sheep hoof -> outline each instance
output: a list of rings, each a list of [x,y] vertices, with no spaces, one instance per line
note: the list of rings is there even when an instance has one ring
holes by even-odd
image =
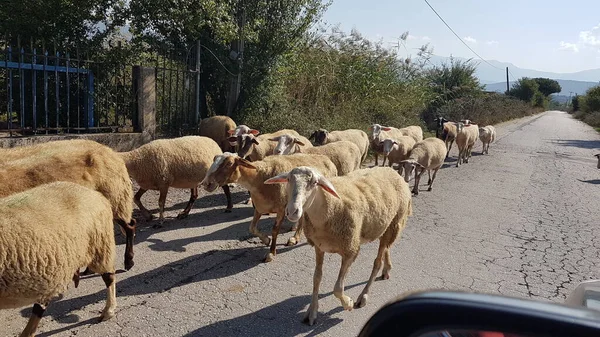
[[[315,321],[316,321],[317,313],[316,311],[312,311],[308,310],[303,320],[303,323],[307,324],[310,326],[314,325]]]
[[[359,296],[359,297],[355,303],[354,306],[354,308],[360,308],[364,307],[367,303],[368,299],[368,294],[366,294]]]
[[[229,207],[225,209],[224,212],[225,213],[231,213],[232,212],[232,208],[229,208]]]
[[[131,269],[134,265],[135,264],[133,260],[129,260],[125,261],[125,268],[127,271]]]
[[[429,187],[427,191],[430,191],[428,192],[432,191],[432,187]]]
[[[418,195],[419,193],[419,191],[415,189],[414,188],[412,192],[414,195]]]
[[[342,300],[342,302],[344,310],[350,311],[354,308],[354,304],[353,300],[347,297],[348,296],[343,296],[347,298],[344,300]]]
[[[184,219],[188,217],[188,214],[186,213],[182,213],[184,212],[181,213],[177,215],[177,219]],[[165,219],[161,220],[164,221],[164,220]]]
[[[390,278],[389,272],[383,272],[382,276],[382,280],[389,280]]]
[[[105,321],[115,316],[115,314],[114,310],[104,310],[101,315],[99,319],[99,322]]]
[[[291,237],[286,244],[286,246],[295,246],[297,243],[297,241],[295,237]]]
[[[270,252],[266,255],[264,262],[269,263],[267,262],[272,262],[274,259],[274,254]]]

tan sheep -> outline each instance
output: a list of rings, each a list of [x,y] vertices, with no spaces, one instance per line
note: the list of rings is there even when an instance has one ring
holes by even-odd
[[[404,180],[408,183],[413,172],[415,175],[415,180],[412,192],[416,195],[420,194],[418,187],[422,175],[427,170],[429,177],[428,186],[428,191],[432,191],[432,185],[436,177],[438,171],[444,163],[447,150],[443,141],[435,137],[429,137],[420,142],[417,142],[412,149],[408,158],[400,163],[404,170]],[[433,169],[433,176],[431,176],[431,172]]]
[[[330,132],[324,129],[320,129],[312,133],[308,140],[314,139],[316,145],[325,145],[333,142],[342,141],[351,141],[358,147],[361,152],[361,164],[365,161],[367,157],[370,144],[369,137],[364,131],[356,129],[349,129],[341,131],[332,131]]]
[[[154,218],[141,202],[142,195],[148,190],[159,190],[159,219],[163,222],[165,202],[169,187],[190,189],[190,198],[184,210],[176,216],[179,220],[187,217],[198,195],[198,185],[204,178],[215,157],[223,153],[215,141],[207,137],[197,136],[187,136],[171,139],[163,139],[155,140],[131,151],[120,153],[125,161],[129,174],[141,187],[134,197],[134,201],[141,211],[146,220]],[[229,187],[223,184],[222,188],[227,199],[227,205],[226,212],[230,212],[233,207]]]
[[[496,131],[494,126],[490,125],[487,126],[479,128],[479,137],[481,141],[483,144],[482,154],[489,154],[489,147],[490,143],[494,142],[496,138]]]
[[[419,126],[409,126],[407,127],[398,129],[404,136],[408,136],[412,138],[417,142],[422,141],[423,139],[423,132],[421,127]]]
[[[236,123],[229,116],[213,116],[200,120],[198,135],[213,139],[219,146],[223,152],[230,151],[234,151],[234,147],[230,144],[229,137],[236,129]]]
[[[231,141],[237,140],[238,144],[238,151],[237,153],[240,157],[245,158],[251,161],[256,161],[261,160],[268,156],[272,155],[277,143],[268,140],[281,135],[286,134],[298,137],[301,136],[294,130],[288,129],[284,129],[273,133],[256,135],[252,134],[253,133],[241,135],[241,137],[230,137]]]
[[[316,168],[303,166],[296,168],[267,180],[264,184],[274,184],[287,183],[287,199],[286,215],[290,221],[297,221],[302,218],[308,242],[315,248],[316,262],[313,284],[312,300],[304,320],[312,326],[317,318],[319,290],[325,253],[336,253],[341,255],[342,261],[337,281],[333,293],[341,302],[344,309],[349,310],[367,305],[370,287],[383,265],[382,279],[389,279],[392,266],[390,249],[406,225],[408,216],[412,215],[412,202],[409,187],[394,170],[388,167],[379,167],[354,171],[346,176],[327,179]],[[344,292],[344,282],[350,266],[357,258],[361,245],[379,239],[379,249],[367,284],[355,303]]]
[[[293,154],[301,151],[301,147],[305,148],[309,148],[313,147],[309,140],[302,136],[298,136],[287,134],[281,134],[281,135],[267,139],[277,143],[273,151],[273,155],[282,155]]]
[[[54,299],[65,292],[72,279],[78,285],[78,270],[87,265],[92,271],[101,274],[107,288],[107,298],[106,305],[100,317],[101,322],[115,316],[116,300],[115,259],[115,242],[113,226],[113,213],[110,203],[102,194],[72,182],[54,182],[35,187],[0,199],[0,293],[0,309],[17,308],[33,304],[32,314],[21,336],[33,336],[48,304]]]
[[[374,124],[368,129],[371,130],[370,145],[374,153],[375,159],[375,166],[378,166],[378,156],[379,154],[383,155],[383,147],[381,143],[382,139],[393,138],[398,138],[405,135],[401,130],[396,128],[390,127],[382,126],[378,124]],[[386,158],[385,155],[382,166],[385,166]]]
[[[385,139],[380,143],[382,143],[384,156],[388,159],[389,166],[392,167],[393,164],[398,164],[404,160],[407,159],[416,142],[412,137],[408,136],[402,136],[395,139],[389,138]],[[402,165],[399,169],[399,171],[402,175]]]
[[[40,185],[57,181],[67,181],[79,184],[102,193],[109,201],[112,207],[114,218],[126,238],[125,269],[129,270],[134,265],[133,258],[133,241],[135,233],[135,221],[132,217],[133,205],[133,198],[132,185],[125,164],[117,152],[106,146],[94,141],[78,139],[54,141],[30,146],[12,148],[2,151],[0,162],[0,197],[4,197],[30,189]]]
[[[287,199],[285,189],[280,186],[264,185],[263,181],[301,165],[309,165],[319,168],[326,176],[333,176],[337,175],[336,167],[327,156],[319,155],[297,154],[282,156],[270,156],[261,161],[250,162],[233,153],[226,153],[216,157],[202,184],[205,190],[212,191],[219,186],[231,183],[237,183],[250,191],[254,205],[254,217],[250,224],[250,233],[259,237],[264,244],[271,247],[265,259],[265,263],[273,260],[276,253],[277,236],[284,218]],[[257,230],[257,224],[263,214],[276,213],[276,221],[272,230],[272,239]],[[295,235],[287,244],[292,245],[298,242],[302,227],[299,223]]]
[[[479,132],[478,125],[474,124],[469,124],[467,125],[460,122],[457,125],[457,130],[456,143],[459,149],[459,153],[457,162],[455,167],[459,167],[463,162],[468,163],[471,156],[473,146],[479,137]]]
[[[301,153],[310,154],[326,155],[333,163],[336,166],[338,175],[345,175],[356,170],[360,169],[362,154],[360,149],[356,145],[356,144],[350,141],[336,141],[325,145],[301,149]]]
[[[442,125],[443,130],[440,136],[440,139],[444,141],[447,148],[447,153],[446,158],[448,157],[453,144],[455,141],[457,134],[458,130],[457,129],[457,123],[455,122],[447,122]]]

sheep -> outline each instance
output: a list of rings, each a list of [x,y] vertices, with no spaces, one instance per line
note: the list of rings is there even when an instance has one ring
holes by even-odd
[[[370,144],[371,148],[374,152],[375,160],[375,166],[378,166],[378,155],[381,154],[383,155],[383,148],[381,142],[382,139],[391,138],[397,138],[405,135],[397,128],[382,126],[378,124],[374,124],[368,128],[371,130]],[[385,166],[386,157],[384,156],[383,164],[381,165]]]
[[[409,126],[404,128],[398,129],[404,136],[408,136],[413,138],[416,142],[422,141],[423,139],[423,132],[421,127],[419,126]]]
[[[495,126],[490,125],[483,127],[479,127],[479,137],[481,141],[483,144],[482,154],[489,154],[489,147],[490,143],[494,142],[496,137],[496,131],[494,127]]]
[[[263,134],[256,136],[252,133],[243,135],[236,137],[230,137],[230,141],[234,141],[237,140],[238,144],[238,155],[243,158],[247,158],[251,161],[256,161],[261,160],[270,155],[272,155],[277,143],[268,140],[280,135],[287,134],[298,137],[301,136],[294,130],[288,129],[284,129],[273,133],[267,134]]]
[[[254,216],[250,224],[249,232],[258,237],[265,245],[270,246],[270,250],[265,259],[265,263],[273,260],[276,254],[276,242],[280,227],[284,219],[284,213],[287,200],[284,187],[264,185],[263,181],[301,165],[310,165],[319,169],[327,176],[333,176],[337,175],[336,167],[327,156],[319,155],[297,154],[282,156],[269,156],[261,161],[251,162],[244,159],[236,154],[225,153],[216,157],[205,178],[201,184],[206,191],[214,191],[218,186],[230,183],[237,183],[250,191],[254,205]],[[273,227],[271,240],[257,229],[257,224],[263,214],[276,213],[276,221]],[[302,228],[301,224],[298,224],[294,237],[288,241],[288,245],[295,245],[299,240]]]
[[[187,217],[198,195],[198,185],[204,178],[215,157],[223,153],[217,143],[210,138],[201,136],[185,136],[173,139],[158,139],[144,145],[132,151],[120,153],[125,163],[130,176],[137,182],[140,188],[134,197],[134,201],[141,211],[146,220],[150,221],[153,217],[141,202],[142,195],[148,190],[159,190],[159,220],[163,223],[165,202],[169,187],[190,189],[190,198],[184,210],[177,215],[177,219],[182,219]],[[229,186],[225,184],[221,186],[227,199],[227,206],[225,212],[231,212],[232,204]]]
[[[220,147],[223,152],[235,150],[229,140],[230,134],[236,130],[236,123],[229,116],[213,116],[201,120],[199,126],[198,135],[213,139]]]
[[[457,131],[456,142],[459,149],[459,154],[457,162],[455,167],[459,167],[462,162],[468,163],[471,156],[472,148],[476,141],[479,137],[479,132],[478,125],[474,124],[464,124],[460,121],[457,125]]]
[[[233,130],[228,130],[229,137],[230,136],[237,136],[251,133],[255,135],[255,136],[259,134],[261,132],[258,130],[249,128],[248,126],[241,124],[243,125],[239,125]]]
[[[314,139],[316,145],[325,145],[334,142],[346,140],[355,143],[360,150],[362,155],[361,158],[361,164],[365,161],[367,157],[370,144],[368,135],[364,131],[356,129],[349,129],[341,131],[332,131],[330,132],[324,129],[319,129],[312,133],[308,140]]]
[[[319,146],[302,149],[300,153],[326,155],[333,163],[336,166],[338,175],[345,175],[356,170],[360,169],[362,154],[360,149],[352,141],[338,141]]]
[[[389,138],[385,139],[380,143],[382,143],[384,156],[388,159],[389,165],[391,168],[393,164],[397,164],[404,160],[408,158],[416,142],[412,137],[407,136],[403,136],[396,139]],[[402,167],[400,167],[399,172],[401,171]]]
[[[32,188],[0,199],[0,290],[0,309],[11,309],[33,304],[32,316],[20,336],[34,336],[44,312],[50,301],[64,293],[72,279],[78,287],[78,269],[85,266],[101,275],[107,289],[107,301],[99,320],[103,321],[114,317],[116,308],[115,243],[113,224],[113,213],[110,202],[100,193],[72,182],[57,181]]]
[[[292,154],[301,151],[300,146],[308,148],[312,147],[312,145],[308,139],[302,136],[296,136],[288,134],[281,134],[281,135],[267,139],[270,141],[278,142],[277,143],[273,151],[273,155],[279,155]]]
[[[600,169],[600,153],[593,155],[598,159],[597,168]]]
[[[412,192],[416,195],[420,194],[418,188],[421,177],[426,170],[428,171],[429,179],[428,184],[429,186],[428,191],[432,191],[432,185],[436,177],[438,171],[443,165],[446,155],[446,147],[443,141],[435,137],[430,137],[416,143],[407,159],[400,162],[400,163],[404,170],[404,181],[408,183],[413,170],[415,174],[415,180]],[[431,176],[431,172],[433,169],[433,176]]]
[[[117,152],[106,146],[91,140],[77,139],[55,141],[29,146],[12,148],[2,151],[0,162],[0,198],[24,191],[40,185],[57,181],[66,181],[76,183],[99,192],[107,198],[112,206],[113,216],[115,221],[126,238],[125,261],[125,270],[131,269],[134,264],[133,240],[135,235],[136,221],[132,219],[133,207],[133,188],[125,164]],[[89,273],[89,269],[83,273]]]
[[[313,326],[318,312],[318,296],[324,258],[324,252],[341,254],[342,262],[338,278],[333,293],[341,302],[344,309],[349,310],[362,307],[367,304],[369,290],[383,263],[382,279],[389,279],[392,266],[390,255],[391,246],[405,227],[408,216],[412,215],[412,202],[409,187],[393,169],[388,167],[379,167],[357,170],[346,176],[334,177],[328,180],[316,168],[303,166],[269,179],[264,184],[278,184],[287,183],[287,199],[286,216],[291,221],[297,221],[302,218],[307,240],[315,249],[316,263],[313,281],[312,301],[303,321]],[[379,238],[379,249],[367,284],[355,303],[344,292],[344,282],[349,268],[358,255],[361,244],[371,242]]]

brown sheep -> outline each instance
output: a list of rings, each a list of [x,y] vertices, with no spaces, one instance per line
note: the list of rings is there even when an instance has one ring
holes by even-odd
[[[223,152],[231,152],[235,150],[229,140],[230,135],[236,130],[236,123],[229,116],[212,116],[204,119],[200,122],[198,135],[213,139],[219,146]]]

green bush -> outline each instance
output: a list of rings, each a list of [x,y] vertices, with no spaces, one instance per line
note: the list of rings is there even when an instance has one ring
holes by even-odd
[[[581,103],[581,109],[588,113],[592,112],[596,112],[600,111],[600,86],[596,86],[591,88],[587,90],[585,95]]]
[[[547,108],[548,104],[548,101],[546,97],[544,94],[538,91],[539,92],[536,92],[532,98],[531,102],[533,107],[542,108]]]

